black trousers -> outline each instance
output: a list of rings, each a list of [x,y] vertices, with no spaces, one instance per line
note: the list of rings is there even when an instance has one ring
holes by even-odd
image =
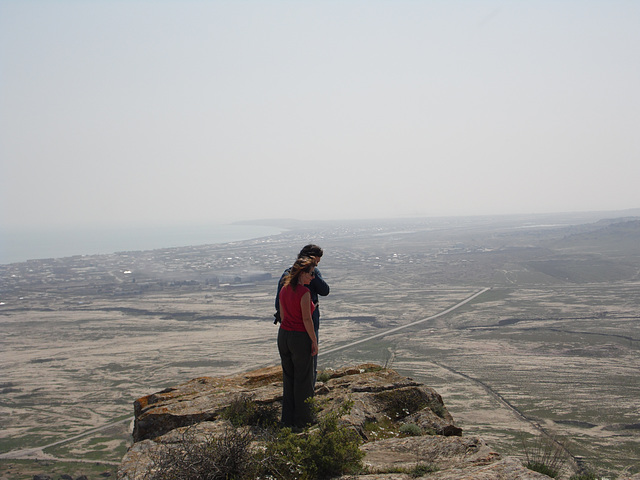
[[[314,359],[311,355],[311,340],[306,332],[297,332],[284,330],[280,327],[277,342],[281,360],[283,375],[282,422],[285,426],[296,427],[303,427],[312,422],[312,415],[310,405],[305,401],[313,396],[314,368]]]

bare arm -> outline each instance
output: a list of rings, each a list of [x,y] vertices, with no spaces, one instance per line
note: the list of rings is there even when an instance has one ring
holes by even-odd
[[[303,322],[306,330],[312,342],[311,356],[317,355],[318,351],[318,346],[313,323],[311,311],[311,297],[308,291],[301,297],[301,307]]]

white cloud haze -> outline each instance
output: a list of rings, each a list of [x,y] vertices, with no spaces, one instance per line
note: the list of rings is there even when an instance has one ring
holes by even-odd
[[[626,1],[340,1],[14,1],[0,0],[0,221],[6,226],[167,224],[220,222],[264,218],[326,219],[489,214],[626,209],[640,207],[640,27],[640,2]]]

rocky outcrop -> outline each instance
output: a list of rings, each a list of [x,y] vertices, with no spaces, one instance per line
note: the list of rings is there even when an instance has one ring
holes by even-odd
[[[218,419],[222,410],[228,406],[232,400],[242,395],[249,396],[257,403],[277,403],[282,398],[281,367],[270,367],[230,377],[215,378],[209,377],[197,378],[173,388],[168,389],[140,398],[134,402],[134,423],[133,438],[134,442],[155,438],[178,428]]]
[[[467,478],[493,480],[502,479],[517,479],[528,480],[549,478],[524,468],[516,459],[502,457],[477,437],[463,437],[437,391],[393,371],[370,363],[330,372],[329,378],[317,384],[316,395],[320,409],[319,415],[336,410],[348,401],[353,407],[340,418],[341,422],[357,432],[363,440],[365,473],[359,476],[364,479],[401,479],[418,478],[405,473],[419,464],[427,463],[436,467],[432,473],[424,473],[421,478],[445,479],[450,480]],[[222,418],[222,413],[235,399],[249,398],[258,405],[268,405],[279,409],[282,391],[282,375],[280,367],[270,367],[230,377],[218,378],[203,377],[136,400],[135,405],[134,444],[123,459],[118,475],[119,480],[140,480],[152,462],[153,452],[163,447],[174,445],[178,449],[188,433],[191,442],[224,432],[229,422]],[[411,432],[412,436],[402,435],[404,425]]]

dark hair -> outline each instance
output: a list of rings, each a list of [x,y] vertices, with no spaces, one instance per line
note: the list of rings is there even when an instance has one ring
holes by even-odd
[[[298,255],[298,258],[307,257],[323,257],[323,252],[322,248],[316,245],[312,244],[308,244],[302,248]]]
[[[283,281],[283,287],[287,285],[291,285],[294,290],[299,283],[299,279],[302,273],[313,273],[316,264],[314,260],[308,257],[302,257],[298,258]]]

